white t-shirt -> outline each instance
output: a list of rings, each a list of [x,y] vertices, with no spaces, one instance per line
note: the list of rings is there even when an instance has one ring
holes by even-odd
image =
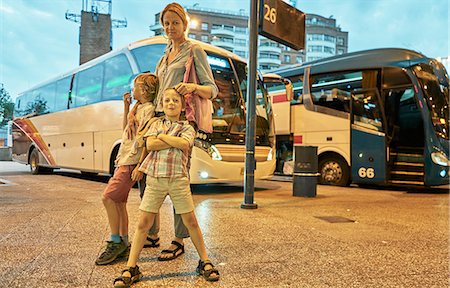
[[[128,124],[123,132],[122,136],[122,140],[116,160],[116,166],[129,165],[134,165],[139,162],[142,151],[145,146],[145,142],[143,141],[142,137],[145,133],[138,133],[131,138],[133,139],[128,139],[127,132]],[[150,101],[139,105],[136,111],[136,119],[139,124],[137,131],[140,131],[154,115],[155,107]]]

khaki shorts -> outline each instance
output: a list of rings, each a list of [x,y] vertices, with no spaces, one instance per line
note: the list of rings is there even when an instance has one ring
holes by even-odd
[[[176,214],[185,214],[194,211],[195,207],[193,201],[190,188],[190,183],[188,177],[170,178],[158,178],[147,176],[146,187],[139,209],[146,212],[153,213],[158,213],[161,206],[168,194],[172,201]]]

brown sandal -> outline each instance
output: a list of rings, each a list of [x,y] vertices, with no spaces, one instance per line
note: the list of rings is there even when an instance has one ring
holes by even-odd
[[[210,260],[204,260],[206,261],[199,260],[199,264],[196,270],[199,275],[202,275],[205,279],[206,280],[211,282],[218,281],[220,277],[220,276],[219,272],[211,262]],[[206,265],[210,265],[211,267],[211,269],[204,270]],[[215,274],[216,275],[211,275],[211,274]]]

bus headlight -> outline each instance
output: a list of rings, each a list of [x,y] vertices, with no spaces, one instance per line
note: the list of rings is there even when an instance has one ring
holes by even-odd
[[[222,157],[220,153],[217,148],[213,145],[211,145],[210,148],[210,153],[212,160],[222,161]]]
[[[267,161],[271,161],[273,159],[273,155],[272,151],[273,153],[272,147],[269,151],[269,152],[267,156]]]
[[[201,171],[199,174],[200,178],[205,179],[207,179],[209,176],[208,172],[204,171]]]
[[[443,152],[439,151],[437,152],[435,152],[431,153],[431,155],[432,161],[436,164],[443,166],[450,166],[450,162],[448,158]]]

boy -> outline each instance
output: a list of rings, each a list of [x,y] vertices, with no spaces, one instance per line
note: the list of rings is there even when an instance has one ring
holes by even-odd
[[[159,88],[158,78],[154,74],[148,73],[144,73],[138,75],[133,82],[132,95],[137,102],[133,110],[139,123],[136,135],[128,136],[127,130],[127,118],[131,100],[131,96],[128,92],[124,94],[124,109],[122,142],[115,162],[117,166],[113,176],[110,180],[103,194],[102,200],[106,210],[111,231],[111,235],[106,247],[96,261],[96,265],[105,265],[110,263],[120,256],[126,253],[129,247],[128,238],[128,215],[126,205],[129,192],[135,183],[141,179],[143,174],[138,169],[139,163],[141,156],[144,152],[144,146],[143,135],[151,124],[151,120],[154,114],[155,107],[153,103]]]
[[[188,176],[188,160],[195,136],[195,131],[188,121],[180,121],[180,115],[184,104],[183,97],[173,88],[168,88],[164,93],[162,101],[165,117],[157,119],[150,128],[147,134],[146,146],[149,153],[142,164],[139,170],[147,174],[147,183],[144,195],[139,208],[141,213],[138,225],[133,240],[126,270],[123,270],[122,275],[114,280],[114,287],[128,287],[142,278],[142,274],[136,264],[145,241],[148,229],[152,226],[154,220],[165,198],[169,194],[177,214],[181,214],[182,220],[188,231],[200,257],[197,273],[204,276],[207,281],[219,281],[219,272],[208,259],[201,231],[194,213],[194,206]]]

